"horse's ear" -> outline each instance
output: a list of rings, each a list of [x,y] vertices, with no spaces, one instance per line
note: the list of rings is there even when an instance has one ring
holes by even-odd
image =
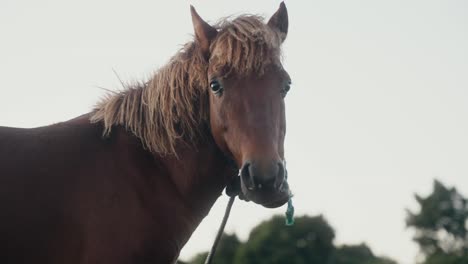
[[[281,34],[281,39],[283,42],[286,38],[288,30],[288,13],[285,5],[282,1],[279,8],[273,15],[270,19],[267,24],[272,28],[275,30],[279,31]]]
[[[208,56],[209,52],[209,49],[211,42],[216,36],[218,32],[215,28],[211,26],[200,17],[193,6],[191,5],[190,7],[192,19],[193,24],[195,33],[196,40],[205,56]]]

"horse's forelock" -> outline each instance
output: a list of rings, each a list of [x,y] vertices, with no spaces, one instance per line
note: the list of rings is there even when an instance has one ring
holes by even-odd
[[[215,72],[227,67],[231,71],[238,75],[246,75],[252,73],[262,75],[267,67],[281,63],[281,52],[280,47],[282,42],[280,32],[275,31],[263,22],[263,18],[259,16],[245,15],[230,21],[226,19],[218,23],[219,34],[211,45],[211,51],[210,68]]]

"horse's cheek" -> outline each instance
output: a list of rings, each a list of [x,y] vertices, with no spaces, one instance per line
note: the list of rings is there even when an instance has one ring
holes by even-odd
[[[220,149],[224,152],[229,152],[225,139],[226,129],[225,119],[223,118],[222,113],[219,109],[216,104],[212,102],[210,108],[210,126],[213,138]]]

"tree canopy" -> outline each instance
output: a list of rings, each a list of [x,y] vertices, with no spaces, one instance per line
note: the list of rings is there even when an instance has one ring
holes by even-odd
[[[323,215],[297,217],[293,226],[285,226],[283,216],[275,216],[269,220],[261,223],[254,228],[245,242],[240,241],[236,235],[224,234],[214,258],[214,263],[219,264],[312,264],[397,264],[393,260],[383,257],[376,256],[368,246],[364,243],[356,245],[334,245],[335,232]],[[419,207],[416,211],[407,210],[406,225],[415,230],[414,241],[419,245],[423,258],[421,264],[468,264],[468,201],[455,187],[447,187],[439,181],[434,180],[432,193],[425,197],[415,194],[415,198]],[[194,257],[186,264],[203,264],[208,253],[204,252]]]
[[[449,188],[435,179],[433,186],[433,190],[431,194],[424,198],[416,194],[415,198],[420,208],[418,212],[414,212],[407,210],[408,215],[406,221],[407,226],[415,229],[416,233],[414,239],[419,246],[425,258],[425,264],[449,264],[468,263],[468,238],[467,234],[468,222],[468,208],[467,199],[462,196],[454,187]]]
[[[267,263],[308,263],[312,264],[326,263],[330,257],[334,249],[333,242],[335,235],[334,231],[322,216],[310,217],[305,216],[296,218],[294,226],[290,227],[285,226],[283,216],[276,216],[271,219],[262,223],[253,229],[247,242],[243,244],[236,256],[236,263],[256,263],[260,264]]]
[[[333,243],[335,236],[335,232],[322,215],[317,216],[307,216],[297,217],[293,226],[285,226],[283,216],[275,216],[269,220],[261,223],[252,230],[247,241],[243,243],[239,241],[235,235],[224,235],[221,240],[219,248],[216,253],[213,263],[232,264],[282,264],[286,263],[295,264],[359,264],[393,264],[396,262],[383,258],[376,257],[369,248],[365,245],[335,247]],[[204,252],[199,254],[192,259],[189,264],[203,264],[208,253]],[[352,262],[346,261],[352,259]]]
[[[337,248],[334,253],[330,262],[334,264],[396,264],[396,262],[388,258],[384,258],[375,256],[369,247],[365,244],[361,244],[359,245],[344,245]]]

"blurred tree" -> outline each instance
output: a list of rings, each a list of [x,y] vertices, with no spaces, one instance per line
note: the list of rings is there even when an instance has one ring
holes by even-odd
[[[374,256],[370,249],[364,244],[359,245],[344,245],[337,248],[334,253],[331,262],[335,264],[360,264],[366,261],[374,258]]]
[[[425,264],[467,264],[468,262],[468,254],[460,255],[443,253],[439,252],[440,253],[435,253],[427,257],[424,263]]]
[[[247,242],[241,243],[235,235],[228,235],[224,234],[221,240],[213,262],[217,264],[275,264],[277,263],[298,264],[396,264],[397,263],[389,259],[376,257],[369,248],[365,244],[350,246],[342,246],[335,248],[333,241],[335,234],[333,229],[324,218],[323,216],[318,216],[312,217],[308,216],[296,217],[294,226],[289,227],[285,226],[285,222],[284,216],[274,216],[273,218],[258,225],[251,232]],[[203,264],[208,253],[204,252],[195,256],[188,264]]]
[[[362,244],[358,245],[344,245],[337,248],[333,254],[330,263],[333,264],[396,264],[396,262],[387,258],[376,257],[371,250],[366,244]]]
[[[327,263],[334,249],[333,242],[335,234],[332,228],[322,216],[310,217],[304,216],[296,218],[294,226],[290,227],[285,227],[284,216],[275,216],[270,220],[262,223],[253,229],[248,240],[239,250],[235,260],[235,264],[264,264],[286,263],[305,264],[320,264]]]
[[[189,264],[201,264],[205,263],[206,258],[208,254],[208,252],[203,252],[194,256],[191,260],[186,263]],[[217,256],[221,256],[220,253],[221,252],[217,252],[215,256],[216,258],[220,258]],[[182,263],[180,264],[185,264],[183,263]]]
[[[220,241],[217,249],[213,259],[213,263],[220,264],[232,264],[233,262],[234,256],[241,245],[241,243],[236,235],[232,233],[232,235],[224,233]],[[208,254],[207,252],[203,252],[196,255],[192,260],[187,263],[189,264],[203,264],[205,261]]]
[[[407,226],[415,229],[416,233],[414,239],[419,245],[422,252],[426,258],[425,263],[437,264],[462,263],[466,264],[468,256],[468,204],[466,199],[454,188],[448,188],[435,179],[433,187],[433,191],[428,197],[424,198],[416,194],[415,197],[420,207],[419,212],[412,212],[407,210],[408,215],[406,221]]]

